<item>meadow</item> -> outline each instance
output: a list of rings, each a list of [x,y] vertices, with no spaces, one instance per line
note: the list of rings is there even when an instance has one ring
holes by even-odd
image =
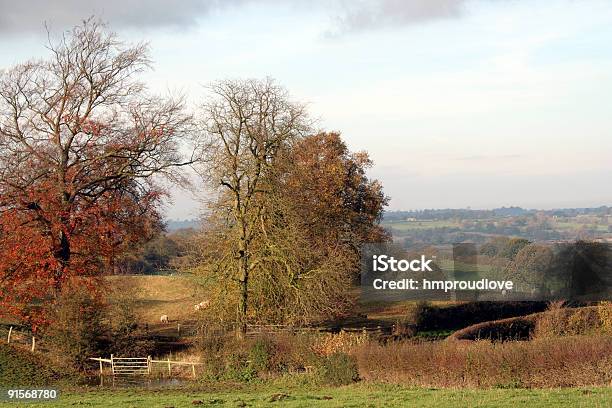
[[[612,399],[612,388],[582,388],[537,390],[539,389],[489,389],[485,390],[467,389],[455,390],[441,389],[410,388],[381,384],[356,385],[331,388],[326,387],[320,388],[303,387],[290,389],[270,387],[245,388],[234,390],[201,391],[193,390],[119,390],[67,391],[62,393],[58,401],[21,404],[18,406],[49,407],[82,406],[95,407],[180,407],[201,406],[230,407],[261,407],[272,406],[295,407],[395,407],[415,406],[437,408],[454,407],[514,407],[518,406],[545,407],[571,406],[576,407],[608,407]],[[0,406],[15,407],[14,403],[0,403]]]

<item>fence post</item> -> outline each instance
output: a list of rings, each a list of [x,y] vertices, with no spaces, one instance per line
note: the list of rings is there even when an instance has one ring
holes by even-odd
[[[32,336],[32,341],[31,352],[34,352],[35,350],[36,340],[35,336]]]
[[[114,361],[113,359],[114,355],[112,354],[110,355],[111,365],[111,370],[113,377],[115,373],[114,368]]]
[[[180,323],[177,323],[177,328],[178,336],[180,336],[181,327]]]
[[[7,344],[10,344],[11,336],[13,328],[13,326],[10,326],[7,339]]]
[[[102,359],[100,356],[99,364],[100,376],[104,375],[103,374],[103,366]]]
[[[167,358],[168,364],[167,362],[168,366],[168,372],[170,376],[171,374],[171,366],[170,359],[169,357]]]
[[[147,365],[148,373],[150,376],[152,369],[152,365],[151,358],[150,354],[147,358]]]
[[[196,377],[195,364],[192,364],[192,368],[193,378],[195,379]]]

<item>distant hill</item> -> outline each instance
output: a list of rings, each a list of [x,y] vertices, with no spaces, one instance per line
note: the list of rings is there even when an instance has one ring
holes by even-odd
[[[523,215],[533,211],[524,209],[519,207],[504,207],[496,209],[486,210],[462,209],[429,209],[409,211],[393,211],[385,212],[384,217],[384,221],[390,222],[397,221],[401,221],[410,218],[417,220],[437,220],[460,219],[478,219],[504,217]]]
[[[189,228],[195,229],[199,228],[201,222],[197,219],[181,220],[175,220],[171,219],[166,221],[167,230],[170,232],[182,229],[191,229]]]
[[[511,206],[488,210],[464,209],[429,209],[405,211],[388,211],[384,213],[383,222],[403,221],[407,219],[422,220],[477,219],[512,217],[534,214],[539,213],[552,216],[558,216],[573,217],[579,215],[608,215],[612,214],[612,207],[604,206],[593,208],[573,208],[546,210],[526,209],[519,207]]]

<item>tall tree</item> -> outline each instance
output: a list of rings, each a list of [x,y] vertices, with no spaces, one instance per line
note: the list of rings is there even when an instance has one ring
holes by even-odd
[[[264,208],[263,197],[271,193],[269,182],[277,159],[282,149],[294,142],[309,129],[307,115],[303,106],[291,101],[286,90],[278,86],[270,79],[264,80],[232,80],[217,82],[210,86],[212,97],[203,109],[205,132],[207,136],[203,144],[203,159],[205,176],[220,193],[219,199],[215,204],[217,213],[229,214],[229,240],[235,263],[232,268],[239,286],[239,298],[237,308],[237,332],[239,337],[246,332],[249,282],[249,276],[253,266],[251,262],[251,245],[256,235]]]
[[[189,129],[190,117],[184,113],[183,100],[157,97],[149,94],[137,76],[150,65],[146,44],[127,46],[97,21],[90,19],[66,34],[58,41],[49,43],[50,57],[45,60],[34,60],[17,65],[1,73],[0,80],[0,280],[2,284],[0,300],[7,304],[25,304],[34,296],[44,296],[48,285],[57,293],[69,275],[92,275],[96,273],[106,244],[117,247],[116,239],[124,226],[146,221],[149,215],[155,217],[162,191],[154,184],[153,176],[162,174],[180,182],[177,167],[186,163],[179,151],[180,140]]]

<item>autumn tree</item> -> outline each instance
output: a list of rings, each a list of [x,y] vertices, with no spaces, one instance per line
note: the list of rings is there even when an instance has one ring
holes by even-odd
[[[265,322],[300,324],[346,316],[354,306],[353,286],[359,280],[361,247],[363,243],[388,241],[389,237],[379,224],[387,199],[379,182],[367,178],[366,171],[372,164],[366,152],[351,153],[339,134],[322,132],[301,138],[285,150],[275,166],[274,179],[270,184],[272,193],[265,197],[267,201],[261,219],[261,232],[256,243],[257,267],[253,276],[253,307],[258,313],[256,318]]]
[[[362,244],[368,242],[383,242],[389,240],[389,235],[380,225],[384,209],[388,202],[380,183],[367,177],[366,172],[373,164],[366,152],[351,153],[338,132],[321,132],[301,139],[289,152],[286,157],[286,174],[281,177],[282,195],[290,201],[297,218],[303,222],[302,228],[307,232],[311,241],[327,247],[334,244],[340,244],[357,252]]]
[[[307,116],[303,106],[290,101],[286,91],[269,80],[226,81],[214,84],[211,89],[216,97],[204,110],[207,139],[203,141],[205,166],[203,173],[210,185],[217,188],[217,197],[211,203],[203,237],[199,239],[201,254],[199,272],[214,279],[210,294],[220,300],[208,311],[216,317],[227,316],[235,307],[238,335],[244,334],[247,321],[297,323],[338,316],[347,311],[352,304],[350,289],[358,268],[358,252],[360,243],[386,239],[386,234],[378,225],[386,199],[379,184],[366,178],[365,172],[371,163],[365,153],[350,153],[338,133],[310,135]]]
[[[147,45],[126,45],[97,21],[89,19],[48,46],[49,58],[42,60],[32,60],[2,71],[0,78],[0,283],[0,302],[18,312],[19,305],[28,305],[34,297],[44,297],[61,291],[62,283],[72,276],[94,276],[100,272],[102,260],[151,226],[150,219],[158,217],[159,201],[163,193],[154,181],[154,176],[162,174],[180,182],[176,167],[188,163],[179,152],[180,141],[189,129],[190,117],[185,113],[182,100],[150,95],[137,76],[150,66]]]

